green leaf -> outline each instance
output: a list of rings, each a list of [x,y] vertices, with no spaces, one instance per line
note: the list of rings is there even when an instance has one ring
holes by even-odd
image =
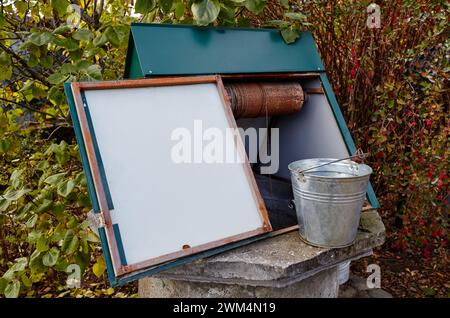
[[[79,43],[75,40],[71,38],[67,38],[60,42],[60,46],[64,47],[65,48],[70,52],[71,52],[75,51],[79,49]]]
[[[425,287],[427,288],[423,288],[422,291],[423,291],[425,296],[430,297],[434,297],[436,294],[436,290],[435,290],[431,287]]]
[[[16,189],[20,187],[22,185],[22,181],[21,177],[23,173],[24,170],[22,169],[16,169],[18,170],[14,170],[10,177],[10,181],[12,186]]]
[[[18,12],[18,13],[23,14],[27,11],[28,7],[27,3],[24,1],[16,1],[15,0],[14,5],[16,8]]]
[[[285,42],[289,44],[295,42],[300,36],[300,31],[297,29],[290,27],[281,30],[281,34]]]
[[[80,242],[81,250],[83,253],[89,254],[90,250],[89,245],[87,241],[88,240],[82,239],[80,239],[79,242]]]
[[[289,0],[279,0],[280,4],[285,8],[287,8],[285,9],[289,8]]]
[[[35,230],[31,230],[28,235],[28,239],[26,240],[30,243],[34,243],[37,242],[38,239],[42,236],[42,232]]]
[[[36,85],[33,85],[31,91],[34,98],[39,99],[45,98],[47,95],[47,91],[42,88]]]
[[[32,206],[34,205],[30,202],[23,206],[19,207],[16,213],[15,219],[21,221],[26,217],[30,214],[28,214],[34,206]]]
[[[33,33],[29,36],[28,40],[37,46],[41,46],[45,45],[49,43],[53,40],[53,36],[52,33],[45,31],[43,32],[39,32]]]
[[[42,261],[44,265],[50,267],[55,265],[58,259],[60,252],[56,247],[52,247],[48,252],[44,254]]]
[[[3,14],[0,12],[0,28],[3,28],[4,24],[5,26],[7,22]],[[1,290],[0,292],[1,294]]]
[[[74,234],[73,230],[68,230],[65,235],[63,241],[61,248],[61,250],[67,253],[68,254],[72,254],[78,248],[79,242],[78,237]]]
[[[3,198],[10,201],[15,201],[17,200],[25,194],[31,191],[30,189],[26,189],[14,190],[11,189],[9,190],[3,194]]]
[[[45,268],[42,263],[42,258],[41,253],[37,250],[35,250],[30,257],[29,267],[33,270],[31,271],[38,272],[42,270],[45,269]]]
[[[64,173],[60,173],[52,175],[48,177],[44,180],[44,182],[51,185],[55,185],[59,183],[64,177],[66,174],[66,172],[62,172]]]
[[[119,46],[121,43],[119,35],[116,31],[114,27],[110,26],[108,27],[107,27],[104,33],[107,38],[110,42],[112,44],[115,46]]]
[[[32,282],[30,278],[24,273],[25,274],[21,275],[21,280],[24,286],[28,288],[30,288],[32,286]]]
[[[83,41],[87,42],[90,41],[91,36],[91,32],[87,29],[80,29],[76,31],[72,36],[75,40]]]
[[[61,92],[60,87],[56,86],[52,86],[50,90],[48,91],[47,98],[55,105],[59,105],[64,103],[65,99],[65,97],[63,93]],[[46,165],[47,163],[47,167],[43,169],[40,167],[36,167],[40,170],[44,170],[49,167],[48,161],[42,161],[38,164],[42,165]]]
[[[0,65],[10,65],[11,63],[11,59],[10,54],[9,56],[6,52],[2,52],[1,54],[0,52]]]
[[[220,11],[220,5],[219,1],[215,0],[202,0],[192,4],[191,9],[195,20],[197,24],[202,25],[207,25],[212,22],[216,20]]]
[[[49,55],[47,55],[40,58],[40,64],[44,67],[48,69],[50,69],[53,65],[53,57]]]
[[[35,225],[38,218],[38,215],[36,214],[34,214],[27,220],[26,225],[29,228],[33,228]]]
[[[173,0],[158,0],[159,5],[164,14],[170,12],[171,9],[173,4]]]
[[[16,280],[15,280],[11,282],[5,287],[4,294],[6,298],[17,298],[19,294],[20,288],[20,282]]]
[[[56,263],[54,268],[58,271],[65,272],[67,272],[67,267],[69,266],[69,262],[67,260],[60,258],[59,259],[57,263]]]
[[[227,6],[222,3],[221,2],[220,11],[220,15],[219,15],[222,20],[222,22],[227,21],[228,21],[232,24],[234,24],[234,8],[227,7]]]
[[[11,78],[12,74],[12,67],[10,66],[0,66],[0,81],[10,80],[9,79]]]
[[[16,258],[14,265],[13,265],[7,270],[3,276],[4,279],[10,280],[14,278],[14,274],[17,272],[21,272],[21,271],[25,270],[26,266],[28,263],[28,261],[26,257]]]
[[[63,165],[69,160],[70,156],[70,154],[68,152],[63,151],[55,153],[55,157],[58,163],[62,165]]]
[[[70,63],[66,63],[62,65],[60,71],[62,74],[67,75],[65,74],[75,73],[76,71],[75,65]]]
[[[70,3],[66,0],[51,0],[51,4],[52,6],[57,12],[60,16],[65,15],[63,14],[67,13],[67,8],[69,4]]]
[[[10,140],[8,139],[1,139],[0,142],[0,153],[5,153],[10,149],[12,144]]]
[[[38,58],[34,55],[31,55],[31,53],[28,59],[27,64],[27,65],[32,68],[38,65],[39,63],[39,62]]]
[[[185,10],[186,9],[184,3],[180,1],[181,2],[177,2],[175,6],[175,15],[176,19],[179,19],[184,16]]]
[[[15,264],[12,266],[14,267],[16,271],[23,271],[28,263],[28,261],[26,257],[23,257],[15,259]]]
[[[97,65],[91,65],[91,66],[87,68],[87,74],[92,78],[96,80],[100,80],[102,79],[101,68]]]
[[[87,183],[84,171],[83,171],[79,173],[75,176],[75,179],[74,179],[77,185],[86,186],[87,184]]]
[[[246,0],[245,3],[245,7],[250,11],[255,14],[260,14],[264,9],[266,4],[266,0]]]
[[[77,220],[74,216],[70,216],[69,219],[69,220],[66,224],[67,228],[74,228],[78,225],[78,221]]]
[[[149,12],[155,8],[156,4],[156,0],[136,0],[135,7],[135,12],[138,13],[145,14]]]
[[[96,243],[100,241],[97,235],[94,233],[90,231],[89,231],[86,236],[86,240],[89,242],[93,242]]]
[[[5,278],[0,278],[0,293],[4,293],[4,291],[8,283],[8,280]]]
[[[63,25],[58,27],[57,27],[52,33],[56,35],[61,34],[63,34],[71,30],[71,28],[67,25]]]
[[[93,42],[94,46],[99,47],[104,45],[108,40],[107,35],[106,37],[105,33],[101,33],[95,38],[94,38]]]
[[[6,211],[6,210],[9,206],[11,201],[7,200],[3,198],[0,198],[0,212]]]
[[[85,70],[90,66],[93,64],[89,61],[85,60],[80,60],[75,64],[75,68],[77,72],[84,70]]]
[[[63,225],[61,224],[57,226],[56,227],[51,237],[51,241],[54,242],[59,242],[63,240],[66,234],[63,228]]]
[[[75,186],[75,184],[74,180],[71,179],[60,182],[57,186],[57,193],[62,196],[65,197],[66,197],[71,193]]]
[[[298,21],[302,21],[306,20],[307,17],[304,14],[295,12],[288,12],[283,15],[289,19]]]
[[[50,83],[55,85],[63,82],[67,79],[67,75],[63,74],[59,72],[56,72],[48,77],[47,79]]]
[[[97,260],[95,264],[94,264],[92,269],[94,274],[99,278],[102,276],[106,269],[105,263],[103,257],[97,257]]]
[[[48,250],[49,249],[48,244],[48,239],[43,236],[42,236],[40,237],[39,237],[36,243],[36,249],[40,252],[44,252]]]
[[[75,254],[75,259],[76,263],[80,266],[81,272],[84,272],[85,270],[88,266],[90,262],[90,253],[87,253],[79,252]]]

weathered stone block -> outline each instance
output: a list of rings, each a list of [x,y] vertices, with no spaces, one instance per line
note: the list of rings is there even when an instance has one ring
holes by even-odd
[[[355,243],[348,247],[337,249],[322,248],[310,246],[302,241],[297,231],[288,233],[235,249],[222,254],[190,263],[161,273],[154,277],[142,279],[139,283],[139,296],[144,297],[337,297],[338,292],[337,273],[337,265],[343,262],[370,255],[374,247],[381,245],[384,241],[385,228],[378,213],[374,211],[362,212],[360,226]]]

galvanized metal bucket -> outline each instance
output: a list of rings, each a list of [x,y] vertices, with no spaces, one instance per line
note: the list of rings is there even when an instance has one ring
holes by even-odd
[[[342,263],[337,266],[338,276],[338,284],[341,285],[345,284],[349,279],[351,261],[347,261]]]
[[[300,235],[307,243],[315,246],[337,248],[351,245],[355,240],[359,224],[361,211],[364,202],[370,175],[373,171],[369,166],[349,160],[340,160],[324,158],[301,160],[290,163],[288,167],[291,172],[291,177],[296,211],[298,219]]]

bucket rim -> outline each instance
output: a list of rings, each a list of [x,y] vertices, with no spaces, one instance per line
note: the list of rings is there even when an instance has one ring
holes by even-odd
[[[365,164],[356,162],[348,159],[338,162],[329,164],[332,165],[344,163],[351,163],[361,167],[367,171],[366,173],[360,175],[354,176],[344,177],[340,177],[339,180],[354,180],[360,178],[365,178],[369,176],[373,173],[373,169],[369,166]],[[299,175],[298,168],[293,168],[293,165],[303,161],[305,162],[310,161],[326,161],[334,161],[339,159],[333,158],[311,158],[309,159],[303,159],[294,161],[288,164],[288,168],[291,173]],[[336,177],[319,175],[315,175],[314,173],[319,171],[312,169],[314,170],[304,172],[304,177],[311,177],[321,179],[326,179],[328,180],[333,179],[333,180],[337,179]]]

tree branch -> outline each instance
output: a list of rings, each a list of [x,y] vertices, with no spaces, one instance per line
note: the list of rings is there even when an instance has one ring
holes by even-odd
[[[88,15],[85,9],[81,8],[79,0],[70,0],[70,2],[72,5],[76,5],[79,7],[81,16],[81,19],[87,23],[90,26],[95,29],[99,28],[98,27],[98,21],[100,20],[96,20],[95,15],[96,17],[95,9],[92,17]],[[95,1],[94,4],[96,3]]]
[[[31,111],[39,113],[43,115],[48,116],[55,118],[63,119],[66,120],[62,117],[56,116],[47,112],[35,109],[29,105],[4,98],[0,97],[0,100],[2,100],[6,102],[11,103],[16,105],[27,109]]]
[[[28,67],[27,62],[15,52],[10,48],[0,42],[0,48],[4,50],[7,53],[16,59],[23,67],[25,69],[31,74],[31,76],[38,80],[42,83],[48,87],[49,87],[53,86],[47,81],[45,77],[41,74],[32,69]]]

